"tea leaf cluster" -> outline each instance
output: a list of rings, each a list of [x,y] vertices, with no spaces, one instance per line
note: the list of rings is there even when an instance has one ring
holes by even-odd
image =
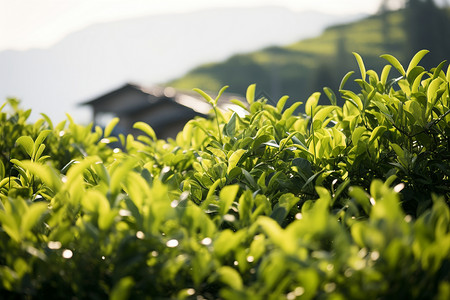
[[[20,110],[16,100],[9,99],[0,111],[1,144],[0,175],[0,292],[2,299],[57,299],[69,297],[75,299],[337,299],[449,299],[450,231],[449,190],[450,68],[444,71],[445,62],[429,71],[418,65],[427,50],[415,54],[406,70],[392,55],[382,55],[388,62],[381,74],[366,69],[362,57],[355,53],[360,75],[356,81],[361,88],[358,94],[344,88],[353,71],[343,78],[338,97],[329,87],[323,90],[331,105],[319,105],[320,92],[287,108],[288,96],[282,97],[275,106],[255,97],[255,85],[248,87],[245,103],[234,101],[242,111],[221,112],[216,107],[225,86],[216,99],[197,89],[212,106],[211,119],[196,118],[188,122],[175,139],[159,140],[150,126],[139,121],[134,126],[143,132],[140,136],[110,136],[117,118],[104,129],[80,126],[70,119],[55,126],[46,116],[32,125],[25,122],[31,112]],[[306,114],[297,114],[297,109],[303,105]],[[339,96],[346,101],[343,106],[337,106]]]

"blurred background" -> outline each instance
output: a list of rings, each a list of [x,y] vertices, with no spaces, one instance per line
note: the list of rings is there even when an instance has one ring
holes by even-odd
[[[387,53],[392,54],[405,65],[420,48],[432,51],[423,60],[426,67],[436,66],[442,61],[450,58],[450,19],[449,0],[319,0],[313,1],[291,0],[241,1],[227,0],[206,1],[202,0],[31,0],[0,0],[0,97],[4,100],[8,97],[15,97],[21,100],[21,107],[32,110],[31,120],[39,119],[39,113],[44,112],[53,120],[60,121],[66,118],[65,113],[69,113],[77,122],[86,124],[92,120],[92,107],[79,105],[100,98],[124,87],[172,87],[179,91],[190,91],[195,87],[215,92],[225,85],[230,85],[228,91],[237,94],[244,94],[249,84],[257,83],[257,92],[275,102],[281,95],[289,95],[292,101],[305,101],[312,92],[321,91],[324,86],[332,88],[336,93],[341,79],[349,71],[358,69],[352,52],[358,52],[363,58],[367,68],[379,71],[386,62],[378,56]]]

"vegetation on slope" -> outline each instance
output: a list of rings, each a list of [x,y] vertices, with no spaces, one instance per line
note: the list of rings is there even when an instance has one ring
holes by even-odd
[[[337,92],[340,80],[354,62],[351,52],[357,52],[364,56],[366,65],[379,73],[385,62],[378,57],[379,53],[391,53],[403,63],[408,62],[414,54],[425,47],[433,52],[433,57],[425,58],[424,66],[430,68],[445,59],[449,59],[450,41],[445,37],[450,35],[450,12],[439,9],[430,2],[410,1],[414,3],[405,9],[397,11],[386,11],[357,22],[328,28],[320,37],[308,39],[285,47],[271,47],[252,53],[234,55],[224,62],[207,64],[194,69],[182,77],[167,83],[181,89],[190,89],[193,85],[206,90],[217,90],[224,85],[230,85],[230,91],[240,93],[250,84],[255,83],[260,89],[257,94],[267,97],[274,103],[284,94],[289,94],[294,101],[303,101],[313,92],[327,86]],[[349,89],[356,90],[358,86],[354,85]]]

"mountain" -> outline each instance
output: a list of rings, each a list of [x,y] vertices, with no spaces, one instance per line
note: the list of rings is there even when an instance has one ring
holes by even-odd
[[[417,5],[402,10],[388,11],[353,22],[329,27],[319,36],[302,40],[285,46],[273,46],[249,53],[235,55],[222,62],[205,64],[194,69],[183,76],[166,84],[181,89],[189,89],[192,85],[205,90],[217,90],[226,85],[230,86],[227,91],[244,94],[249,84],[256,83],[257,91],[274,103],[283,95],[290,96],[291,101],[306,101],[312,92],[321,91],[324,86],[331,87],[338,95],[338,88],[341,80],[346,73],[353,70],[358,73],[358,67],[352,52],[357,52],[362,56],[367,68],[379,72],[387,62],[378,56],[387,53],[393,55],[406,65],[415,53],[423,48],[432,51],[422,62],[429,68],[437,66],[441,61],[450,59],[450,40],[443,37],[450,36],[450,11],[419,1]],[[351,88],[354,83],[350,79],[345,88]],[[320,100],[329,103],[325,96]],[[392,76],[399,76],[393,69]]]
[[[133,82],[141,84],[158,84],[180,76],[196,66],[209,62],[223,60],[235,53],[249,52],[271,45],[282,45],[317,35],[327,26],[361,18],[361,15],[342,16],[308,12],[298,13],[279,7],[262,7],[258,8],[238,9],[226,8],[182,14],[154,15],[142,18],[125,20],[94,25],[69,35],[57,44],[47,49],[34,49],[26,51],[0,51],[0,97],[13,96],[22,100],[22,107],[33,109],[32,119],[37,117],[39,112],[46,112],[52,119],[61,120],[65,118],[64,112],[69,112],[77,122],[88,122],[91,114],[85,109],[81,109],[77,104],[96,97],[127,82]],[[189,89],[197,86],[192,84]]]

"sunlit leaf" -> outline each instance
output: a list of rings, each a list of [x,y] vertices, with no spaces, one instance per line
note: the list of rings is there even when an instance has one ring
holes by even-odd
[[[3,210],[0,210],[0,226],[1,224],[3,230],[16,242],[20,242],[21,238],[20,233],[20,229],[15,219],[12,215],[8,213]]]
[[[296,102],[284,111],[282,115],[282,119],[285,120],[289,118],[295,111],[299,106],[303,104],[302,102]]]
[[[34,143],[33,139],[29,136],[22,136],[18,138],[16,142],[22,148],[26,154],[28,154],[30,158],[32,157],[34,148]]]
[[[321,93],[317,92],[311,95],[306,102],[305,107],[305,113],[310,116],[312,117],[314,115],[315,111],[314,111],[318,104]]]
[[[225,186],[220,192],[220,201],[219,205],[220,209],[219,212],[222,216],[226,214],[230,208],[232,204],[236,199],[237,193],[239,190],[239,186],[237,185],[233,185],[229,186]]]
[[[361,77],[364,82],[366,78],[366,69],[364,65],[364,63],[361,57],[358,53],[354,52],[352,52],[356,59],[361,73]]]
[[[328,116],[329,118],[330,113],[336,109],[338,107],[334,106],[325,106],[323,107],[322,107],[316,112],[314,116],[314,120],[319,120],[323,122]]]
[[[41,131],[35,141],[35,151],[37,150],[37,146],[38,148],[47,137],[51,132],[51,130],[44,130],[42,131]]]
[[[148,135],[151,139],[152,138],[155,142],[157,139],[155,132],[152,127],[148,124],[143,122],[136,122],[133,126],[133,128],[138,129],[142,131]]]
[[[251,84],[247,89],[246,94],[246,98],[248,103],[251,105],[254,103],[255,98],[255,94],[256,84]]]
[[[214,106],[216,106],[218,101],[221,96],[229,86],[225,86],[221,88],[217,96],[214,101]]]
[[[330,88],[326,87],[323,88],[323,89],[325,93],[330,101],[331,105],[336,106],[337,104],[337,99],[335,93]]]
[[[62,182],[55,169],[47,165],[42,165],[36,162],[28,161],[21,161],[21,164],[25,169],[39,178],[55,191],[55,192],[60,190],[62,186]]]
[[[231,172],[230,171],[230,170],[237,166],[238,163],[246,151],[247,150],[242,149],[240,149],[236,151],[229,157],[228,164],[227,173]]]
[[[339,88],[339,90],[343,90],[345,84],[348,80],[350,77],[350,76],[354,74],[354,71],[349,71],[343,78],[341,81]]]
[[[432,75],[432,80],[433,80],[439,77],[441,73],[442,69],[446,62],[446,60],[442,61],[435,69],[434,67],[433,77]]]
[[[200,94],[203,98],[207,100],[207,102],[211,104],[212,105],[214,105],[214,101],[211,96],[210,96],[202,90],[197,88],[195,88],[192,90]]]
[[[382,73],[380,78],[380,82],[384,85],[386,85],[386,84],[388,77],[389,74],[392,67],[391,65],[387,65],[383,67]]]
[[[288,100],[289,96],[288,96],[284,95],[286,96],[281,97],[278,102],[276,108],[278,113],[282,113],[286,102]]]
[[[34,227],[39,219],[42,215],[47,209],[47,203],[39,202],[40,203],[35,203],[31,205],[30,206],[26,212],[24,216],[23,214],[21,225],[21,234],[23,235],[27,233]]]
[[[387,127],[383,126],[377,126],[372,132],[370,137],[369,140],[369,144],[373,142],[376,139],[383,135],[383,134],[387,129]]]
[[[116,117],[109,122],[104,131],[104,138],[106,138],[110,136],[114,128],[118,123],[120,119]]]
[[[218,274],[219,278],[220,281],[225,284],[232,288],[237,290],[241,290],[243,288],[243,284],[242,279],[239,273],[234,269],[228,266],[222,266],[215,272]]]
[[[404,76],[406,73],[403,67],[397,59],[393,56],[388,54],[383,54],[385,55],[381,55],[380,57],[385,59],[393,66],[398,70],[400,74]]]
[[[418,52],[417,52],[412,59],[409,64],[406,72],[406,76],[408,76],[410,72],[413,68],[417,66],[421,59],[428,53],[429,53],[429,50],[422,50]]]

